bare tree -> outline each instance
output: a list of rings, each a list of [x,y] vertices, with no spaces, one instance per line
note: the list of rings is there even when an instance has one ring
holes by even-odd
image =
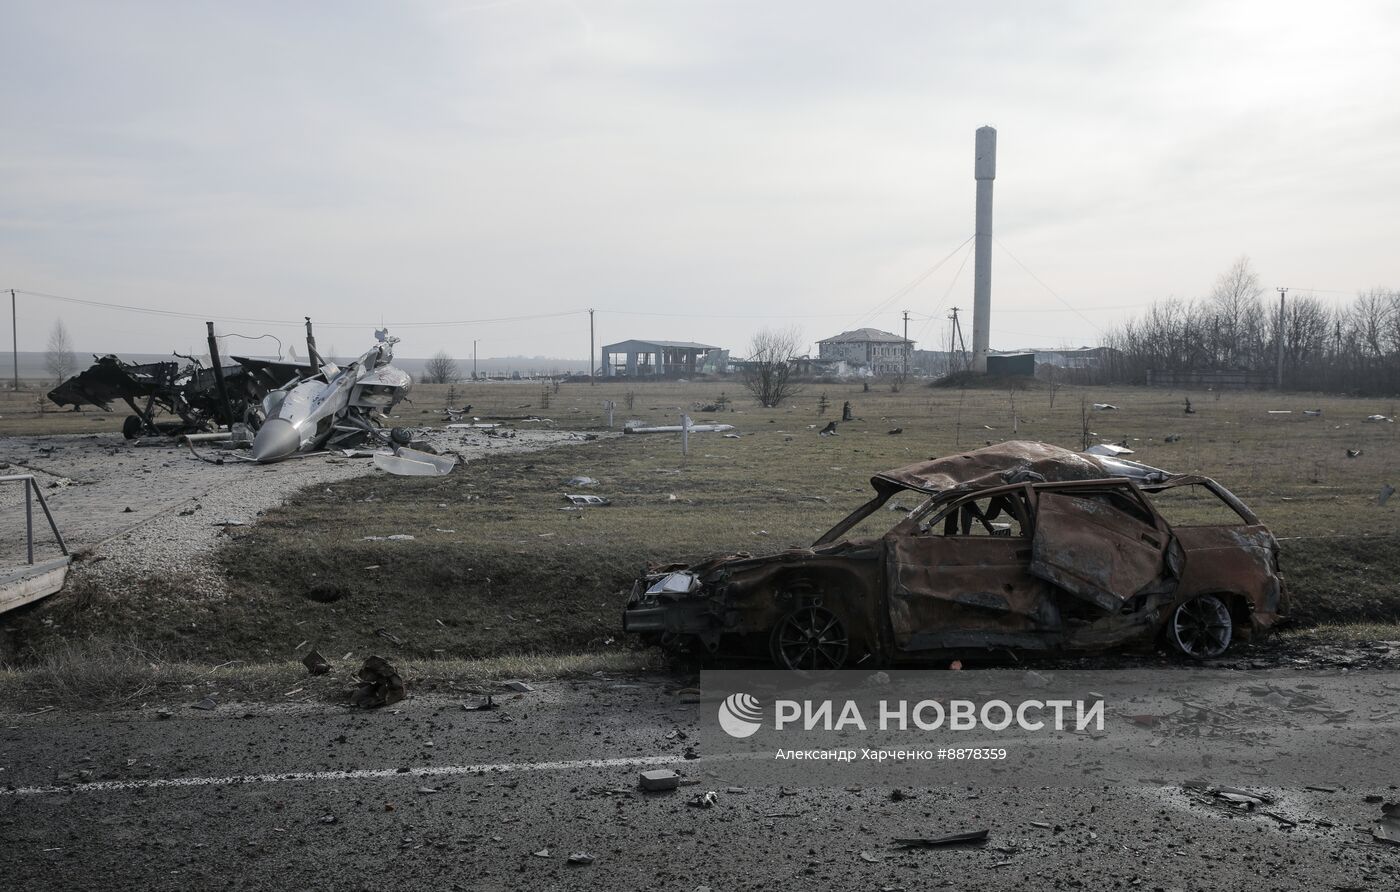
[[[445,351],[439,351],[427,361],[425,368],[424,383],[429,384],[454,383],[460,381],[461,377],[456,361]]]
[[[776,407],[800,391],[793,377],[794,369],[792,361],[797,355],[803,343],[800,330],[795,327],[783,330],[765,329],[754,335],[750,345],[748,360],[743,369],[742,380],[745,387],[765,407]]]
[[[56,382],[61,382],[70,376],[76,369],[77,363],[66,328],[61,320],[56,320],[49,336],[46,357],[46,368]]]
[[[1253,361],[1260,359],[1265,351],[1263,343],[1264,313],[1260,300],[1264,290],[1248,256],[1240,256],[1230,268],[1218,278],[1209,300],[1217,315],[1216,335],[1219,340],[1217,359],[1229,367],[1247,366]]]

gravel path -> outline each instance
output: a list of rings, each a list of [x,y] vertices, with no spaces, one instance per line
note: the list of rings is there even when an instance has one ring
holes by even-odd
[[[0,442],[0,474],[35,473],[70,550],[89,549],[93,557],[75,564],[74,577],[86,576],[113,587],[156,574],[180,573],[192,583],[191,597],[222,598],[228,593],[211,557],[228,525],[253,523],[260,513],[277,506],[301,488],[381,472],[374,469],[370,459],[323,454],[263,466],[231,457],[221,465],[201,460],[182,447],[142,444],[108,434],[6,438]],[[455,451],[467,462],[488,454],[535,451],[598,437],[578,432],[522,430],[493,435],[495,431],[425,431],[421,436],[442,451]],[[0,488],[0,567],[24,562],[23,487],[10,484]],[[36,559],[58,555],[36,506]],[[202,449],[205,457],[216,458],[227,453]]]

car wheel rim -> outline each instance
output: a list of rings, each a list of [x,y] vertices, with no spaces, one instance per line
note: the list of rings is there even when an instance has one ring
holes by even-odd
[[[1228,608],[1220,599],[1210,596],[1204,596],[1181,604],[1173,614],[1172,629],[1173,642],[1182,653],[1197,659],[1219,656],[1229,647],[1232,635],[1232,622]]]
[[[774,655],[778,663],[790,669],[807,670],[839,669],[844,665],[849,649],[848,635],[839,617],[825,608],[813,606],[799,609],[790,614],[775,628],[773,642]]]

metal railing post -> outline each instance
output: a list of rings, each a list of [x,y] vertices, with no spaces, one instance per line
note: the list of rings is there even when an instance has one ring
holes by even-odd
[[[33,478],[25,479],[25,504],[27,551],[28,564],[32,565],[34,561],[33,536],[32,505],[32,488],[34,484]]]

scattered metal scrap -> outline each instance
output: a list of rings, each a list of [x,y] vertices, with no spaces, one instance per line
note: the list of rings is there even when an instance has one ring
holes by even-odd
[[[571,505],[582,507],[587,506],[608,506],[612,504],[609,498],[585,494],[569,494],[565,493],[564,498],[569,501]]]
[[[987,841],[989,834],[988,828],[987,829],[950,834],[929,838],[920,837],[898,838],[893,839],[894,844],[903,848],[932,848],[961,845],[980,845]]]
[[[378,451],[373,454],[374,467],[389,473],[401,476],[442,476],[451,472],[457,464],[457,457],[438,455],[405,447],[396,447],[392,452]]]
[[[352,705],[363,708],[376,708],[395,703],[404,699],[406,695],[406,686],[396,669],[380,656],[370,656],[365,661],[357,676],[357,683],[350,695]]]

